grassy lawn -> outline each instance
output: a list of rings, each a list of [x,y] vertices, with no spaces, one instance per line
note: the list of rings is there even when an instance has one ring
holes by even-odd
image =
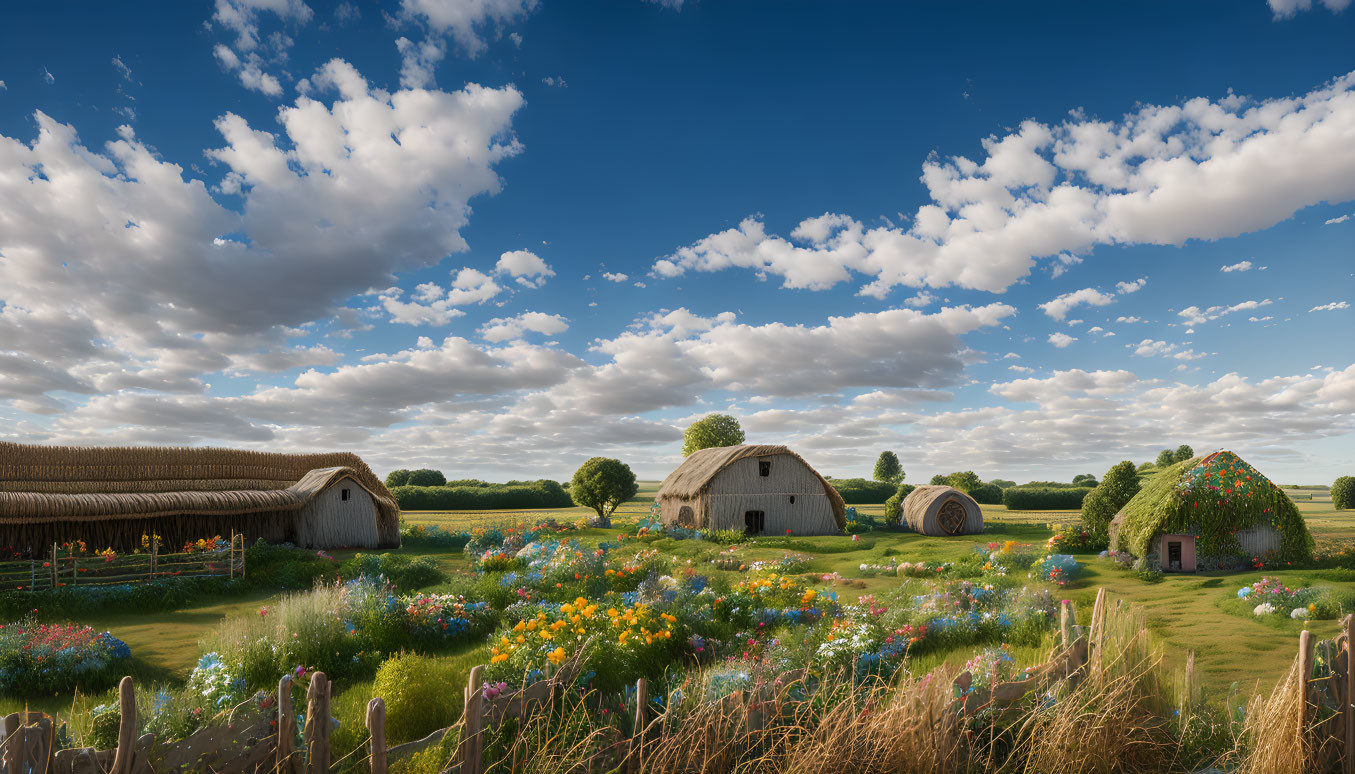
[[[1217,574],[1167,575],[1161,582],[1151,583],[1108,560],[1086,555],[1076,557],[1084,565],[1081,577],[1055,595],[1076,601],[1083,624],[1087,622],[1097,587],[1105,586],[1111,599],[1144,606],[1151,633],[1164,645],[1169,662],[1180,664],[1192,650],[1206,690],[1220,699],[1234,681],[1245,692],[1257,681],[1266,689],[1281,677],[1293,659],[1304,622],[1287,620],[1264,621],[1226,609],[1240,587],[1267,575],[1280,577],[1289,585],[1322,585],[1350,589],[1340,571],[1290,570]],[[778,558],[788,551],[814,556],[813,573],[835,573],[854,582],[835,588],[844,601],[888,590],[903,581],[892,577],[862,578],[861,563],[883,563],[892,557],[900,561],[947,561],[971,552],[977,544],[1005,540],[1041,544],[1053,534],[1049,525],[1071,524],[1077,521],[1077,512],[1008,512],[1001,506],[985,506],[985,535],[957,538],[931,538],[909,533],[875,532],[853,537],[766,537],[740,545],[735,553],[749,561]],[[209,601],[174,612],[128,615],[111,610],[84,622],[127,641],[133,651],[133,675],[140,682],[182,681],[199,659],[199,643],[224,617],[253,614],[274,595],[257,594]],[[548,517],[570,522],[593,513],[585,508],[538,511],[408,512],[403,516],[408,523],[438,524],[453,530],[481,524],[527,521]],[[1300,501],[1299,506],[1319,542],[1355,540],[1355,512],[1335,512],[1325,492],[1316,492],[1312,502]],[[658,482],[644,482],[638,496],[618,511],[614,530],[591,529],[572,535],[587,544],[613,539],[618,532],[632,532],[635,518],[646,516]],[[663,539],[652,544],[677,559],[715,572],[707,562],[723,548],[706,542]],[[469,573],[469,563],[460,551],[408,551],[432,557],[449,574]],[[484,660],[483,646],[442,656],[460,673]],[[70,695],[31,702],[32,708],[65,714],[72,707]],[[1320,638],[1335,636],[1337,622],[1322,621],[1306,624]],[[357,703],[371,693],[370,683],[350,685],[346,702]],[[0,712],[21,708],[14,700],[0,698]],[[860,511],[880,515],[884,505],[857,506]],[[966,653],[935,657],[936,661],[969,658]],[[353,552],[333,552],[341,560]],[[87,698],[94,703],[111,695]]]

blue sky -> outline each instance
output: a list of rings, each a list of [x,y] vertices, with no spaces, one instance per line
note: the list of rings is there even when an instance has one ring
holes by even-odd
[[[70,9],[47,3],[7,11],[0,52],[0,438],[49,443],[192,443],[275,449],[355,449],[379,470],[429,465],[461,477],[565,477],[589,455],[618,456],[652,479],[674,466],[682,426],[710,410],[738,414],[753,441],[791,443],[828,475],[866,475],[880,449],[895,449],[913,481],[960,468],[991,478],[1066,478],[1187,442],[1201,451],[1228,446],[1279,480],[1325,482],[1355,468],[1355,30],[1350,0],[1160,3],[879,3],[479,0],[324,3],[307,0],[219,0]]]

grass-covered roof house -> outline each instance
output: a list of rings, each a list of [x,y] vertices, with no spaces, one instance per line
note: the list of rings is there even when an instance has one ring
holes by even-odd
[[[1110,526],[1111,548],[1128,552],[1168,572],[1236,566],[1242,558],[1267,557],[1284,561],[1300,561],[1312,558],[1314,542],[1294,502],[1281,489],[1231,451],[1224,450],[1171,465],[1145,481],[1143,487],[1113,519]]]

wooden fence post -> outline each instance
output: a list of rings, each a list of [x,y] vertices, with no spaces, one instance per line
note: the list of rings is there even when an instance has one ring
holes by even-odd
[[[228,575],[230,579],[234,580],[234,566],[236,539],[235,536],[236,534],[234,529],[232,528],[228,553]]]
[[[366,724],[371,736],[371,774],[387,774],[387,754],[385,728],[386,710],[384,700],[377,696],[369,701],[366,714]]]
[[[1345,705],[1342,709],[1344,725],[1344,774],[1355,774],[1355,615],[1347,615],[1342,622],[1346,643],[1345,676]]]
[[[471,670],[465,695],[465,705],[463,719],[463,737],[461,741],[462,759],[460,774],[481,774],[481,741],[480,734],[482,726],[483,693],[481,682],[484,666],[478,665]]]
[[[631,750],[632,758],[630,765],[630,771],[639,771],[643,751],[644,735],[646,727],[646,717],[649,698],[648,693],[647,680],[642,677],[637,680],[636,687],[636,706],[631,743]]]
[[[303,735],[306,747],[307,759],[306,768],[307,774],[328,774],[330,760],[330,683],[323,672],[316,672],[312,674],[307,697],[307,713]]]
[[[58,564],[57,545],[54,541],[52,545],[51,554],[51,559],[50,563],[51,567],[51,574],[52,588],[55,589],[58,585]]]
[[[289,774],[295,769],[290,759],[293,753],[295,732],[295,719],[292,704],[291,691],[292,677],[288,673],[280,678],[278,687],[276,768],[277,774]]]
[[[154,580],[156,570],[158,550],[158,536],[153,533],[152,532],[151,539],[150,572],[149,579]]]
[[[1065,649],[1071,645],[1072,639],[1073,626],[1075,623],[1075,612],[1071,600],[1063,600],[1061,605],[1060,616],[1060,627],[1062,644]]]
[[[119,702],[120,716],[117,747],[110,774],[130,774],[135,753],[136,731],[137,722],[136,717],[135,696],[133,682],[131,676],[123,676],[119,686]]]
[[[1300,682],[1298,724],[1298,739],[1301,745],[1308,725],[1309,716],[1308,705],[1308,685],[1311,677],[1313,665],[1314,644],[1311,632],[1305,629],[1300,633],[1298,665],[1298,669]]]

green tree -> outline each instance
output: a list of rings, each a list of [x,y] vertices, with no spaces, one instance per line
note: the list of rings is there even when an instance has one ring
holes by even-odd
[[[1108,526],[1111,520],[1140,489],[1140,484],[1137,469],[1131,461],[1122,461],[1109,469],[1099,485],[1089,493],[1083,501],[1081,515],[1081,521],[1085,530],[1101,539],[1108,539]]]
[[[896,455],[893,451],[886,450],[881,453],[875,465],[873,474],[874,480],[895,484],[902,482],[906,476]]]
[[[635,495],[638,490],[636,476],[629,466],[616,459],[595,457],[586,461],[573,475],[569,492],[576,505],[592,508],[597,513],[599,525],[604,528],[611,528],[610,518],[618,506]]]
[[[888,526],[896,526],[902,521],[902,502],[915,488],[912,484],[900,483],[895,493],[885,501],[885,521]]]
[[[1192,458],[1195,456],[1194,452],[1191,446],[1183,444],[1178,447],[1173,456],[1175,462],[1183,462]]]
[[[1175,453],[1169,449],[1163,449],[1158,455],[1155,463],[1156,467],[1162,468],[1167,467],[1175,463]]]
[[[1095,476],[1092,474],[1078,474],[1073,477],[1072,483],[1077,486],[1086,486],[1095,487],[1098,483]]]
[[[388,488],[399,486],[407,485],[412,471],[405,469],[398,469],[389,473],[384,482]]]
[[[1017,484],[1013,481],[1000,479],[994,479],[989,482],[1003,489],[1013,487]]]
[[[406,483],[411,486],[444,486],[447,480],[441,471],[429,469],[420,469],[410,472]]]
[[[1349,476],[1343,476],[1336,479],[1330,489],[1333,507],[1337,509],[1350,509],[1355,508],[1355,477]]]
[[[945,478],[945,483],[952,487],[965,493],[969,493],[978,488],[982,483],[978,475],[972,471],[964,471],[948,474]]]
[[[711,414],[689,425],[684,433],[682,451],[684,457],[696,451],[703,449],[739,445],[744,443],[745,435],[737,419],[733,416],[721,414]]]
[[[932,485],[947,485],[947,477],[941,474],[936,474],[930,479],[929,484]]]

